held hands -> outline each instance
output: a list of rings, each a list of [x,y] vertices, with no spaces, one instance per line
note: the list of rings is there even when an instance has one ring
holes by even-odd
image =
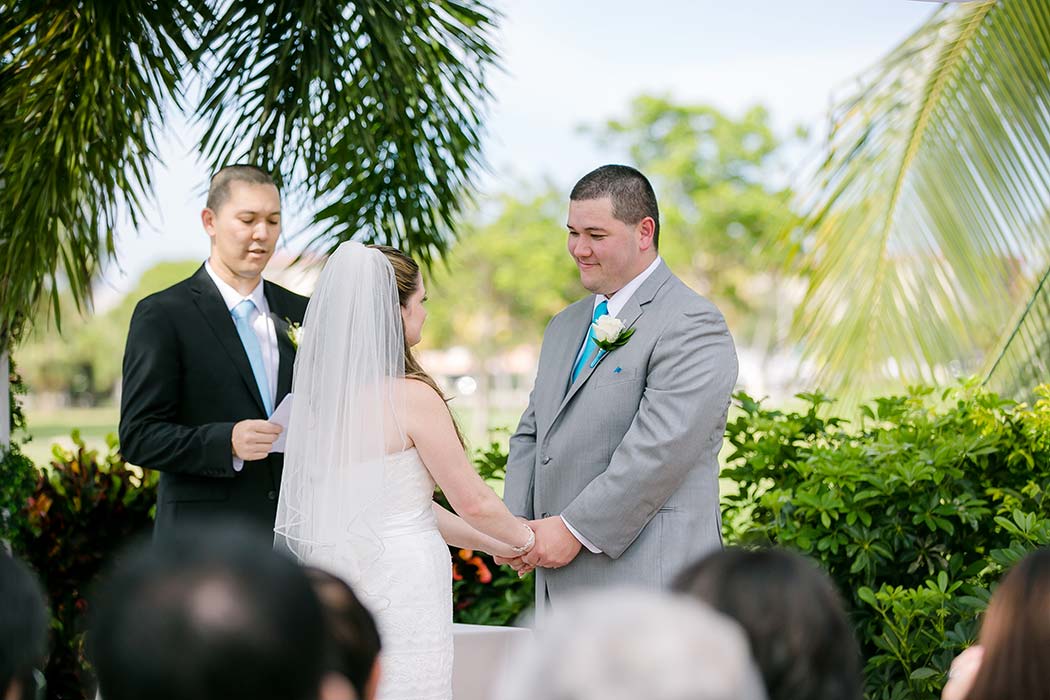
[[[524,554],[522,558],[524,563],[533,567],[559,568],[572,562],[580,552],[582,545],[578,539],[569,531],[561,517],[553,516],[540,520],[531,521],[530,525],[536,533],[536,543],[530,552]]]
[[[231,438],[232,447],[234,456],[247,461],[264,459],[269,453],[271,446],[283,430],[281,426],[265,420],[243,420],[234,425]]]
[[[529,534],[528,540],[522,546],[505,546],[505,552],[498,554],[494,553],[493,557],[496,564],[502,566],[507,565],[514,569],[518,574],[520,579],[522,577],[534,568],[523,561],[522,557],[534,548],[536,541],[536,534],[529,521],[524,518],[518,517]]]
[[[536,543],[530,551],[520,556],[509,558],[497,556],[493,558],[498,565],[509,565],[522,576],[538,567],[549,568],[559,568],[572,562],[579,553],[582,547],[580,541],[569,531],[561,517],[555,516],[539,520],[535,520],[528,523],[536,534]]]

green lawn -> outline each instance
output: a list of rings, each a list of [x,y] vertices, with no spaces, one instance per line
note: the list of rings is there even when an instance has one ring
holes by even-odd
[[[58,443],[68,448],[73,445],[70,435],[73,429],[79,429],[81,436],[89,447],[105,451],[105,439],[108,434],[117,432],[119,411],[116,406],[111,407],[62,409],[53,411],[26,411],[26,419],[30,441],[23,446],[23,451],[38,465],[50,462],[52,444]]]

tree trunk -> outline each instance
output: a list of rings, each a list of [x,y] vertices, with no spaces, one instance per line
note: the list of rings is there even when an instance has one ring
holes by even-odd
[[[0,454],[5,453],[10,445],[10,396],[9,373],[9,357],[6,350],[0,354]]]

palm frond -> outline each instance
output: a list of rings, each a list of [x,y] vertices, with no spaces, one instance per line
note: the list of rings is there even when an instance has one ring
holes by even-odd
[[[805,354],[823,368],[820,379],[828,389],[856,391],[881,383],[944,382],[953,374],[977,372],[997,355],[1014,329],[1012,325],[1050,265],[1050,232],[1047,228],[1050,180],[1050,5],[1040,0],[1002,0],[944,7],[859,81],[854,92],[834,108],[825,156],[800,204],[803,215],[799,255],[790,265],[809,279],[808,291],[795,319],[794,334]]]
[[[1048,267],[1029,300],[1020,311],[1011,331],[1004,339],[999,353],[994,355],[986,374],[989,385],[1000,394],[1022,400],[1030,400],[1034,394],[1033,389],[1050,378],[1050,304],[1050,267]]]
[[[79,307],[89,302],[91,279],[103,259],[114,252],[113,232],[119,216],[128,216],[134,223],[141,214],[141,198],[150,192],[150,165],[154,156],[155,133],[164,100],[177,91],[184,57],[189,48],[183,27],[194,25],[200,15],[194,1],[165,2],[163,9],[131,1],[100,0],[59,6],[53,3],[9,2],[0,18],[0,180],[0,340],[17,333],[27,314],[48,291],[57,299],[60,278],[68,285]]]
[[[480,121],[488,93],[482,80],[497,58],[490,39],[497,13],[478,0],[409,1],[394,3],[378,0],[351,3],[333,0],[275,2],[265,15],[255,11],[257,3],[235,0],[207,33],[200,59],[211,68],[197,115],[206,126],[201,148],[213,168],[243,158],[280,172],[288,181],[300,183],[318,204],[315,219],[319,232],[308,245],[325,253],[350,237],[403,247],[427,262],[447,247],[453,221],[470,184],[470,173],[479,162]]]

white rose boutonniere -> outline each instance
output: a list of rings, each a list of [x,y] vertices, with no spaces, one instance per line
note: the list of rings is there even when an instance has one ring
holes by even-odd
[[[287,332],[287,336],[295,349],[298,349],[302,333],[302,327],[300,323],[295,323],[289,322]]]
[[[595,357],[590,366],[593,368],[604,355],[626,344],[634,332],[633,328],[628,329],[620,319],[606,314],[598,318],[592,325],[592,337],[600,351]]]

